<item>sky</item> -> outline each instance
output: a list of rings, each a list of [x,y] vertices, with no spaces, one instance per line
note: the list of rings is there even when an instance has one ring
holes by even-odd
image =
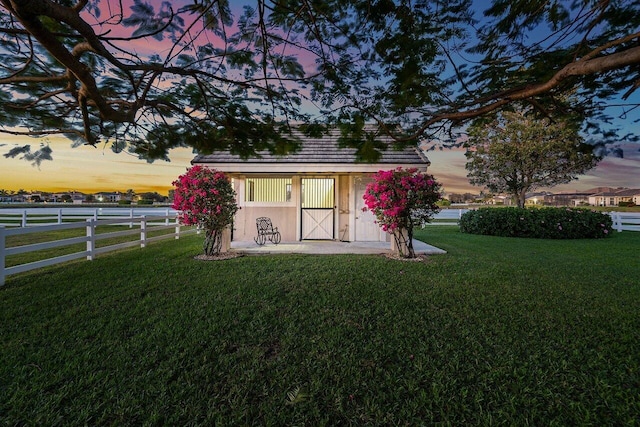
[[[125,191],[132,189],[138,193],[155,192],[166,195],[172,187],[172,182],[190,166],[190,161],[194,156],[191,149],[173,150],[170,163],[159,160],[151,164],[127,153],[114,154],[108,147],[81,146],[76,148],[71,148],[71,142],[63,137],[48,137],[47,141],[53,150],[53,161],[43,161],[39,166],[33,166],[30,162],[16,158],[10,159],[0,156],[0,189],[17,191],[21,189],[28,191],[62,192],[76,190],[87,194],[103,191]],[[16,144],[31,144],[33,149],[39,145],[38,139],[0,135],[0,153],[5,153]]]
[[[132,189],[138,193],[155,192],[166,195],[172,187],[172,182],[189,167],[194,155],[190,148],[171,151],[171,163],[159,160],[150,164],[127,153],[114,154],[109,148],[84,146],[71,149],[71,142],[61,137],[48,137],[47,141],[53,149],[53,161],[43,161],[39,167],[21,159],[10,159],[0,156],[0,189],[17,191],[21,189],[28,191],[62,192],[73,190],[88,193],[103,191],[125,191]],[[548,190],[555,192],[582,191],[601,186],[640,188],[640,144],[631,144],[625,147],[625,159],[607,157],[595,168],[575,181]],[[464,152],[459,149],[445,149],[427,152],[431,165],[428,170],[443,184],[445,193],[479,193],[482,188],[471,186],[466,177]],[[36,139],[23,137],[0,135],[0,153],[6,152],[15,144],[29,143],[36,147],[39,143]]]
[[[151,191],[166,195],[172,187],[171,183],[190,166],[190,161],[194,156],[190,148],[174,150],[170,153],[171,163],[159,160],[151,164],[127,153],[114,154],[108,147],[95,147],[85,146],[71,148],[71,142],[60,136],[50,136],[41,140],[32,138],[0,134],[0,154],[4,154],[16,145],[30,144],[35,148],[42,142],[50,144],[54,161],[43,161],[39,167],[20,159],[10,159],[0,155],[0,190],[14,190],[60,192],[73,190],[88,193],[103,191],[125,191],[132,189],[139,193]],[[581,191],[600,186],[640,188],[640,144],[625,146],[625,159],[607,157],[594,169],[569,184],[554,187],[552,191]],[[466,160],[462,150],[441,150],[426,153],[431,161],[430,171],[444,186],[445,192],[462,193],[466,192],[477,193],[483,188],[471,186],[468,182],[464,165]],[[144,51],[150,45],[142,43],[130,46],[133,50]],[[640,133],[640,126],[636,123],[632,128],[634,132]]]

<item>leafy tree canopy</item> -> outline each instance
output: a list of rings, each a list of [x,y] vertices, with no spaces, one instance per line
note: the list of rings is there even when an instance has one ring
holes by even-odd
[[[458,141],[456,131],[491,112],[510,108],[514,102],[526,102],[544,115],[555,118],[579,115],[584,136],[600,145],[637,137],[620,133],[612,119],[630,117],[638,110],[634,95],[640,83],[640,3],[587,0],[494,0],[490,3],[470,0],[433,1],[421,0],[247,0],[243,9],[226,0],[186,0],[160,3],[135,0],[130,7],[121,2],[89,0],[0,0],[0,131],[35,136],[63,133],[77,144],[109,143],[114,151],[128,150],[146,159],[168,159],[169,149],[186,146],[203,153],[223,148],[247,157],[262,149],[281,154],[299,147],[288,131],[291,123],[339,123],[354,136],[347,141],[356,148],[370,139],[362,124],[375,122],[401,144],[415,143],[418,138]],[[46,146],[34,151],[23,147],[9,154],[38,162],[52,157]]]
[[[575,123],[567,122],[552,122],[547,118],[538,119],[532,112],[517,111],[505,112],[494,115],[494,119],[484,124],[476,124],[471,128],[466,146],[468,176],[472,184],[486,186],[491,191],[500,193],[505,192],[514,196],[520,208],[525,206],[526,193],[541,187],[549,187],[572,181],[579,175],[596,166],[600,159],[578,134]]]

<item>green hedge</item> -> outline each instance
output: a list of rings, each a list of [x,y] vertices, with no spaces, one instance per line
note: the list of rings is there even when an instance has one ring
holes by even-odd
[[[612,234],[612,219],[608,214],[585,209],[557,208],[527,209],[507,207],[508,208],[482,208],[464,213],[459,222],[461,231],[465,233],[509,237],[516,237],[560,239],[603,238]]]

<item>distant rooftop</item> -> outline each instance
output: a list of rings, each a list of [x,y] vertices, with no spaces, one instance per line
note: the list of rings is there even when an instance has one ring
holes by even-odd
[[[618,197],[632,196],[639,195],[640,193],[640,189],[630,189],[626,188],[624,189],[614,189],[611,191],[605,191],[594,194],[594,196],[620,196]]]

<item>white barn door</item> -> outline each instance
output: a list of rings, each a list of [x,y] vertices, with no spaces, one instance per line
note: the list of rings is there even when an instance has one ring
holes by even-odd
[[[334,189],[336,181],[332,178],[302,178],[301,197],[301,240],[334,240],[335,196]]]
[[[375,222],[376,219],[373,213],[369,211],[363,212],[365,205],[363,198],[367,185],[371,180],[358,177],[354,178],[355,194],[355,241],[381,241],[381,228]]]

